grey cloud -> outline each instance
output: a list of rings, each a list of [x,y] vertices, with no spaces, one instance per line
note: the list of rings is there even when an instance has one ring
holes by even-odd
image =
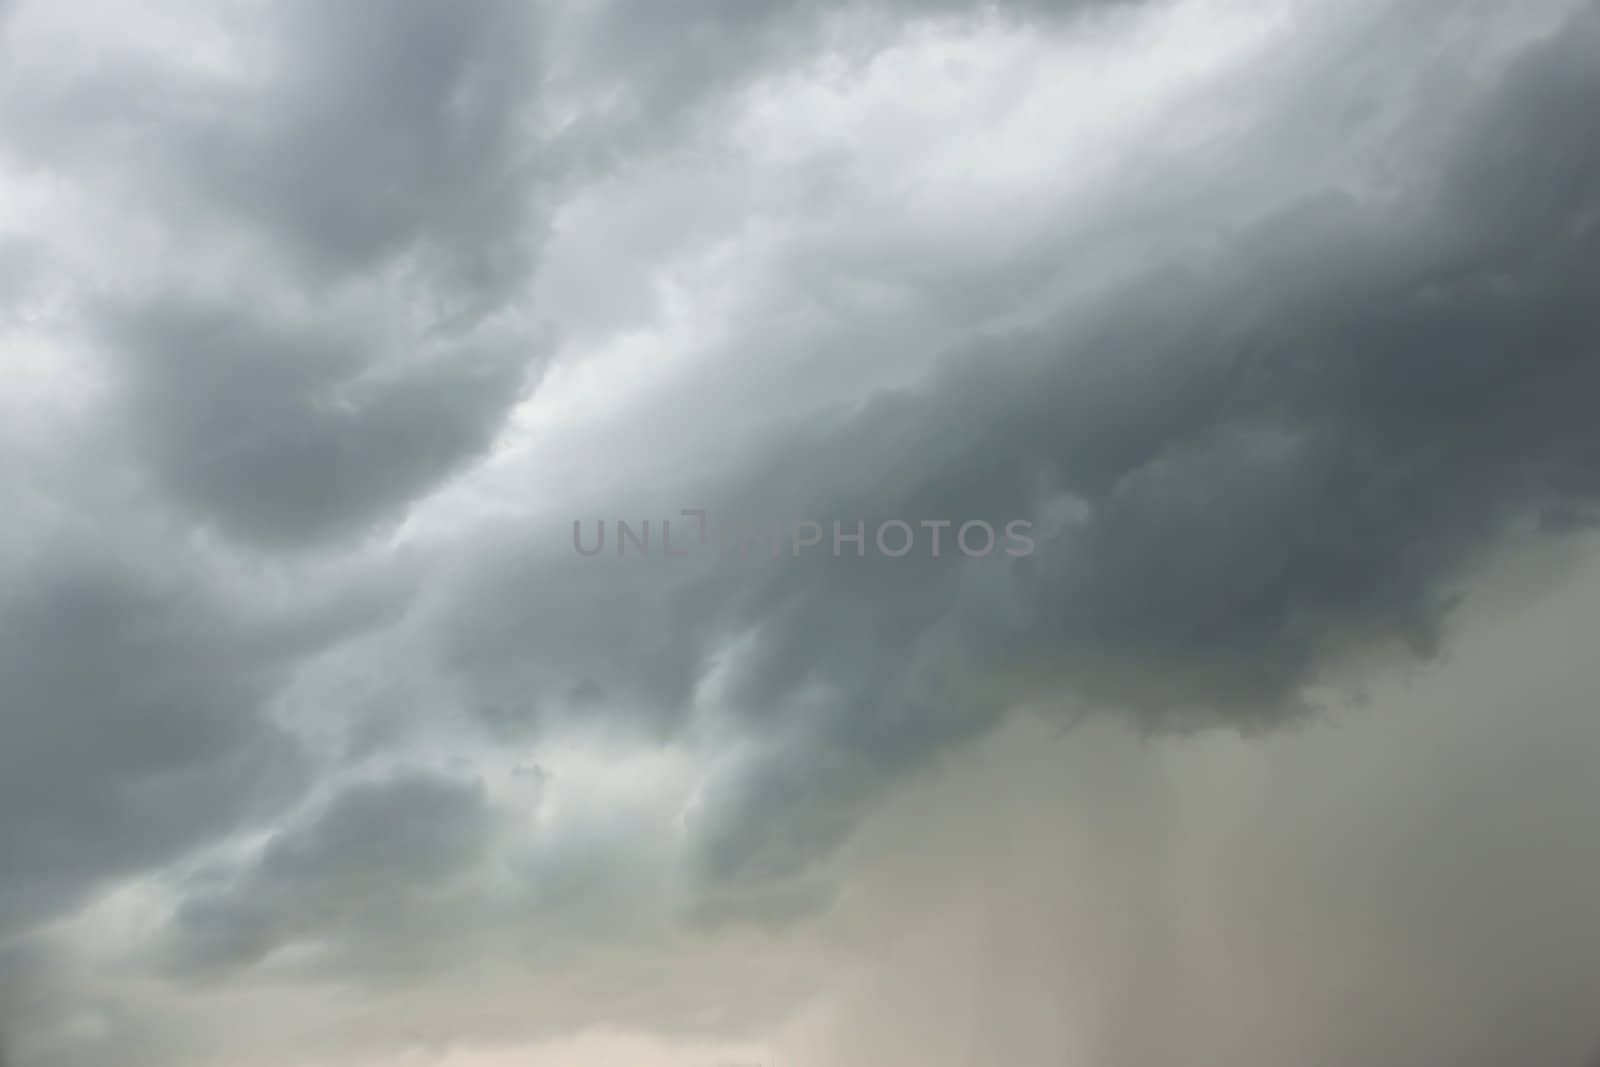
[[[592,1023],[599,1012],[692,1030],[706,991],[660,970],[618,980],[616,967],[672,957],[686,928],[655,923],[669,909],[707,940],[730,920],[777,933],[834,906],[837,850],[892,785],[994,727],[1019,703],[1126,712],[1143,726],[1262,728],[1298,715],[1351,655],[1430,656],[1443,644],[1461,587],[1511,527],[1581,530],[1596,512],[1596,313],[1583,283],[1597,274],[1597,18],[1585,7],[1508,69],[1489,61],[1422,94],[1351,103],[1316,76],[1218,173],[1245,172],[1245,191],[1196,237],[1154,223],[1116,257],[1045,232],[994,280],[964,266],[883,263],[924,332],[845,321],[816,367],[848,363],[962,319],[1004,320],[1003,304],[1038,306],[1070,274],[1102,280],[1092,299],[952,347],[922,380],[787,421],[763,421],[787,380],[753,350],[792,321],[740,335],[764,309],[735,308],[725,351],[751,363],[690,380],[693,418],[665,419],[628,440],[673,458],[675,429],[722,437],[706,464],[662,484],[625,484],[648,465],[581,456],[578,497],[608,518],[671,515],[691,504],[732,519],[1036,519],[1041,550],[1028,560],[756,558],[665,563],[577,559],[564,524],[513,520],[428,536],[450,563],[308,610],[243,622],[200,572],[221,569],[244,591],[305,583],[382,549],[359,536],[401,516],[482,457],[544,363],[525,299],[551,198],[597,170],[666,145],[761,76],[813,58],[854,15],[885,36],[854,42],[864,56],[916,18],[991,10],[956,0],[540,10],[483,0],[452,9],[397,1],[359,12],[297,4],[278,14],[227,13],[252,68],[236,79],[109,62],[65,86],[28,86],[2,112],[8,159],[142,208],[136,228],[195,261],[148,264],[150,284],[85,285],[56,329],[90,317],[116,423],[90,433],[106,467],[92,476],[139,494],[83,506],[104,542],[6,574],[0,625],[0,802],[23,814],[0,827],[0,927],[17,930],[73,910],[118,878],[159,868],[246,827],[273,834],[257,856],[154,879],[179,899],[153,951],[176,977],[243,990],[280,948],[312,955],[297,976],[386,990],[471,960],[527,978],[633,939],[638,954],[552,992],[536,1025],[523,1007],[442,1005],[416,1031]],[[296,696],[308,718],[372,698],[374,729],[342,756],[376,766],[430,740],[485,746],[630,732],[699,761],[700,788],[687,811],[572,818],[503,853],[504,815],[477,784],[408,773],[340,788],[302,816],[271,821],[304,782],[304,754],[263,712],[314,659],[317,673]],[[1385,19],[1357,17],[1366,62],[1405,69],[1473,12],[1429,24],[1422,4]],[[1336,150],[1263,181],[1269,154],[1324,134],[1333,131],[1418,138],[1341,172]],[[168,583],[113,563],[153,523],[183,578]],[[783,301],[798,275],[828,276],[836,249],[823,241],[777,267]],[[541,147],[548,91],[561,104],[603,101]],[[27,487],[42,509],[79,506],[78,490]],[[1181,215],[1183,195],[1132,176],[1140,193]],[[1078,4],[993,5],[1030,20]],[[342,650],[344,635],[380,624],[384,639]],[[1123,203],[1108,230],[1149,222]]]
[[[536,12],[522,4],[478,0],[444,10],[406,0],[389,0],[354,11],[311,4],[229,12],[222,25],[261,61],[248,78],[150,62],[138,53],[70,56],[59,71],[22,62],[14,75],[17,103],[0,120],[5,144],[24,165],[75,176],[80,194],[128,209],[141,229],[170,250],[170,261],[146,264],[138,285],[121,269],[114,288],[72,288],[64,315],[87,317],[121,391],[132,447],[182,509],[245,544],[273,548],[306,546],[348,537],[390,517],[481,453],[547,353],[548,338],[525,314],[526,290],[541,238]],[[198,283],[195,266],[213,255],[226,262]]]
[[[695,501],[732,516],[1038,518],[1047,534],[1036,556],[1015,562],[779,560],[665,574],[571,559],[517,572],[489,569],[505,600],[476,596],[474,613],[507,601],[560,607],[564,642],[617,649],[603,634],[632,626],[625,664],[651,663],[665,722],[688,720],[684,696],[722,652],[732,657],[731,711],[771,738],[771,755],[719,775],[701,827],[712,879],[792,875],[839,840],[882,783],[990,724],[1008,704],[1044,692],[1180,729],[1221,721],[1254,728],[1306,709],[1304,691],[1350,655],[1385,649],[1426,656],[1437,646],[1467,569],[1517,521],[1593,510],[1599,455],[1586,400],[1599,384],[1592,346],[1600,328],[1583,280],[1600,272],[1594,223],[1600,85],[1584,58],[1597,29],[1593,13],[1580,12],[1554,38],[1534,44],[1457,128],[1456,146],[1385,201],[1316,191],[1238,231],[1223,254],[1176,260],[1149,270],[1093,309],[956,354],[935,381],[788,433],[747,463],[748,477],[695,493]],[[527,627],[497,614],[479,680],[546,644]],[[636,599],[534,595],[552,583],[628,581]]]
[[[67,911],[105,881],[164,862],[250,818],[270,812],[301,786],[307,767],[297,745],[260,715],[275,666],[255,653],[237,626],[192,587],[63,555],[3,581],[7,609],[0,619],[0,801],[8,814],[0,830],[0,925],[11,928]]]
[[[26,295],[37,274],[39,252],[29,244],[19,240],[0,237],[0,323],[5,322],[14,308]]]
[[[193,138],[194,170],[229,206],[232,217],[256,217],[313,266],[342,273],[366,270],[399,253],[414,252],[437,276],[443,295],[469,294],[468,311],[503,300],[527,273],[536,221],[526,208],[537,178],[533,119],[538,75],[534,8],[501,0],[474,0],[444,8],[414,0],[386,0],[357,10],[298,2],[277,13],[280,67],[259,100],[248,93]]]
[[[521,396],[538,350],[527,336],[435,340],[415,347],[410,337],[351,326],[276,321],[236,308],[165,298],[111,316],[103,332],[124,380],[132,436],[174,497],[244,541],[287,547],[355,532],[401,507],[485,449],[509,407]],[[382,350],[409,342],[398,359]]]
[[[1099,8],[1133,5],[1131,0],[707,0],[664,6],[628,0],[606,0],[575,18],[552,61],[554,82],[581,102],[588,98],[606,100],[606,106],[558,138],[552,148],[584,172],[606,169],[642,149],[669,148],[678,143],[687,125],[716,119],[717,108],[759,79],[783,73],[829,49],[853,61],[866,62],[884,45],[927,19],[987,16],[1018,20],[1064,17]]]
[[[115,993],[116,977],[84,972],[81,966],[63,960],[45,938],[12,942],[0,950],[0,1036],[10,1026],[12,1063],[29,1067],[75,1067],[80,1064],[127,1064],[131,1067],[155,1067],[187,1053],[196,1044],[208,1044],[206,1035],[179,1032],[168,1018],[156,1017],[148,1004],[130,1003]]]
[[[53,67],[20,60],[11,74],[11,98],[0,112],[0,142],[23,166],[67,172],[151,222],[179,231],[178,254],[192,255],[216,241],[246,236],[262,241],[259,269],[272,267],[268,255],[285,256],[298,281],[311,292],[383,269],[397,270],[419,285],[433,317],[480,316],[512,298],[532,268],[541,232],[537,13],[531,6],[496,0],[470,0],[446,10],[409,0],[381,0],[355,11],[299,2],[263,8],[235,7],[219,18],[218,28],[259,60],[246,78],[211,67],[159,63],[102,39]]]
[[[277,831],[255,862],[223,886],[194,885],[178,913],[168,948],[172,962],[184,971],[205,974],[247,966],[280,945],[298,940],[329,943],[336,957],[355,951],[367,954],[358,961],[344,960],[337,966],[369,969],[393,966],[417,946],[398,934],[439,908],[442,891],[469,873],[484,853],[492,823],[480,786],[424,775],[398,775],[382,781],[357,785],[338,795],[306,823]]]
[[[254,859],[208,868],[178,886],[180,904],[150,951],[165,974],[189,987],[295,980],[357,984],[371,996],[376,1017],[420,997],[422,1016],[413,1021],[418,1039],[444,1046],[469,1019],[482,1032],[525,1036],[583,1026],[597,1016],[668,1031],[695,1032],[709,1002],[730,1019],[772,1010],[767,989],[751,988],[711,994],[655,980],[666,961],[698,966],[680,955],[691,950],[663,920],[669,911],[671,842],[660,837],[661,813],[628,802],[552,821],[528,836],[532,812],[490,801],[482,782],[445,778],[430,772],[402,771],[346,787],[306,815],[281,824]],[[457,975],[466,989],[483,988],[484,976],[497,976],[522,993],[437,997],[436,981],[442,972]],[[640,969],[617,971],[615,957],[642,952]]]
[[[666,733],[682,722],[677,713],[692,695],[705,648],[712,640],[705,587],[671,572],[648,567],[579,566],[569,540],[553,545],[533,541],[521,530],[490,555],[499,565],[470,567],[435,626],[435,653],[446,676],[469,680],[468,705],[491,727],[507,737],[525,736],[564,717],[622,713],[631,706],[636,720]]]

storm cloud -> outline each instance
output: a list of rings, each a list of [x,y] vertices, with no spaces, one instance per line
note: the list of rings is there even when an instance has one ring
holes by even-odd
[[[916,936],[912,917],[1026,898],[1025,920],[957,925],[1069,999],[1081,1040],[972,1024],[977,1061],[1183,1063],[1185,1043],[1243,1062],[1436,1062],[1483,1026],[1523,1035],[1543,1008],[1486,977],[1459,1000],[1417,1002],[1437,1027],[1386,1027],[1364,1006],[1404,985],[1393,959],[1345,1030],[1295,1017],[1290,996],[1235,1047],[1177,1007],[1185,967],[1217,965],[1245,989],[1249,967],[1188,943],[1200,908],[1316,1004],[1334,993],[1270,941],[1300,914],[1280,898],[1234,901],[1282,825],[1254,808],[1357,810],[1361,753],[1327,747],[1315,790],[1264,782],[1228,838],[1225,790],[1201,776],[1220,735],[1234,767],[1275,766],[1315,724],[1359,722],[1374,691],[1425,725],[1370,754],[1401,811],[1406,767],[1460,793],[1401,839],[1327,815],[1296,846],[1394,889],[1362,916],[1323,896],[1315,952],[1401,921],[1413,891],[1455,895],[1416,943],[1425,988],[1477,944],[1519,967],[1560,966],[1546,1001],[1576,1004],[1594,988],[1594,946],[1549,930],[1474,936],[1489,900],[1405,855],[1405,841],[1441,840],[1486,803],[1507,821],[1462,862],[1486,871],[1498,855],[1585,885],[1592,873],[1560,848],[1507,845],[1518,819],[1562,821],[1559,789],[1500,809],[1470,772],[1428,762],[1428,738],[1468,729],[1397,679],[1450,677],[1461,630],[1497,634],[1553,671],[1581,638],[1552,621],[1540,642],[1493,626],[1505,603],[1585,571],[1600,500],[1600,311],[1600,15],[1590,3],[1121,2],[538,3],[164,4],[75,12],[23,0],[0,10],[0,503],[0,1020],[16,1064],[490,1062],[504,1048],[575,1064],[600,1055],[845,1065],[954,1050],[857,1023],[841,997],[897,981],[893,958],[867,967],[849,948]],[[679,558],[574,551],[573,523],[648,522],[692,538],[693,514],[747,529],[946,523],[943,553],[694,547]],[[992,855],[997,883],[965,900],[912,886],[900,848],[981,850],[1002,829],[1108,864],[1103,883]],[[1577,683],[1538,696],[1529,732],[1474,703],[1461,760],[1499,752],[1519,781],[1584,734]],[[1022,926],[1079,938],[1089,914],[1111,916],[1087,978],[1027,945]],[[1029,522],[1031,553],[955,551],[955,528]],[[1011,767],[1039,802],[1122,805],[1118,816],[1001,808]],[[1036,1024],[1028,993],[1005,982],[985,1011]],[[1019,888],[1033,872],[1080,903],[1055,909]],[[966,787],[977,792],[943,830],[923,815]],[[1177,754],[1171,767],[1120,739],[1137,736]],[[1579,891],[1551,894],[1550,910],[1581,913]],[[1579,1056],[1564,1030],[1537,1057]],[[939,886],[964,876],[930,859]]]

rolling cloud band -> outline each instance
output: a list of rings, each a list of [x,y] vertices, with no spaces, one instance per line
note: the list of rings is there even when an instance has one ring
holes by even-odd
[[[1600,1008],[1600,721],[1592,635],[1600,628],[1600,8],[1590,0],[267,0],[0,0],[0,1054],[8,1067],[973,1067],[1575,1066],[1593,1052]]]

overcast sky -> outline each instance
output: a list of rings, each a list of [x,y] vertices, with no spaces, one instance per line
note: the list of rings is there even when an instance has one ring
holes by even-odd
[[[1600,8],[1591,0],[334,0],[0,0],[0,1061],[8,1067],[1321,1067],[1585,1067],[1600,1047],[1600,538]],[[655,535],[649,553],[619,539],[618,520]]]

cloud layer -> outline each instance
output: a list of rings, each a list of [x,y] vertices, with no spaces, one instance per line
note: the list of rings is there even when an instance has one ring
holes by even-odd
[[[764,1055],[854,966],[836,928],[895,865],[858,850],[897,798],[1015,736],[1024,707],[1058,731],[1094,715],[1165,735],[1225,727],[1253,736],[1343,713],[1375,683],[1440,656],[1487,571],[1585,546],[1600,489],[1594,277],[1600,277],[1600,18],[1590,4],[1246,3],[704,2],[671,12],[622,3],[199,4],[170,0],[87,15],[28,1],[0,7],[0,501],[0,1005],[21,1064],[459,1062],[497,1044],[537,1041],[551,1058],[645,1033],[663,1058]],[[573,522],[693,527],[687,508],[722,526],[932,524],[1031,522],[1032,553],[741,550],[660,558],[574,551]],[[1171,956],[1142,925],[1183,906],[1228,911],[1210,892],[1129,898],[1108,980],[1170,982]],[[1181,1020],[1140,1046],[1118,1001],[1087,1064],[1179,1062]],[[1434,1062],[1410,1031],[1389,1048],[1330,1033],[1317,1053]],[[1130,756],[1126,774],[1083,786],[1137,806],[1161,786]],[[1271,903],[1227,917],[1247,940],[1275,929]],[[1093,849],[1174,849],[1132,826]],[[997,812],[974,824],[1050,827]],[[1216,863],[1257,861],[1215,840]],[[1573,990],[1595,958],[1573,954]]]

